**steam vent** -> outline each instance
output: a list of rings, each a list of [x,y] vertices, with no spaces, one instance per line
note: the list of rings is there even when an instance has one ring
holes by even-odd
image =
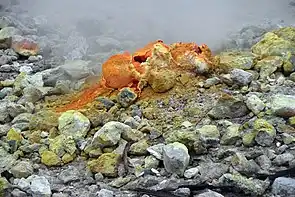
[[[21,3],[6,1],[0,9],[0,197],[214,197],[295,197],[295,26],[278,24],[265,26],[251,25],[241,28],[229,42],[227,36],[219,49],[205,41],[187,40],[170,42],[169,36],[136,43],[129,43],[127,31],[124,44],[106,27],[94,29],[98,35],[82,34],[86,27],[81,23],[79,29],[71,28],[65,31],[62,26],[66,18],[50,16],[29,17],[35,12],[21,11]],[[57,17],[61,25],[51,26],[52,20]],[[98,24],[90,22],[85,26],[93,28]],[[101,32],[109,37],[101,42]]]

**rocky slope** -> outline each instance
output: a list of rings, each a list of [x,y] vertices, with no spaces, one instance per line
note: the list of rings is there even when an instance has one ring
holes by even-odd
[[[239,37],[249,41],[247,45],[234,46],[243,50],[224,50],[216,56],[219,68],[227,68],[226,72],[198,78],[184,78],[181,85],[177,86],[168,93],[133,102],[132,98],[123,99],[119,96],[110,98],[99,98],[100,104],[81,111],[70,111],[58,114],[46,108],[46,103],[58,105],[60,96],[79,88],[87,75],[93,72],[89,61],[75,60],[63,63],[60,58],[54,59],[38,37],[34,26],[23,25],[13,17],[3,16],[0,21],[0,79],[1,83],[0,100],[0,191],[2,196],[24,197],[29,196],[51,196],[56,197],[79,196],[127,196],[196,196],[294,196],[295,190],[295,154],[295,27],[276,28],[275,30],[265,29],[251,39],[243,34]],[[41,45],[40,55],[26,54],[10,46],[9,38],[13,40],[31,39]]]

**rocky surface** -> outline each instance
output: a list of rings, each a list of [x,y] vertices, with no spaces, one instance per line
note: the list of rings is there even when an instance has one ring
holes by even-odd
[[[258,32],[257,36],[247,37],[244,32],[240,38],[250,42],[239,46],[235,45],[234,50],[221,52],[216,57],[218,67],[225,68],[226,72],[215,74],[204,79],[192,79],[187,90],[173,88],[170,93],[161,97],[134,101],[133,97],[125,99],[121,94],[116,98],[98,98],[102,105],[97,108],[83,111],[67,111],[59,115],[43,107],[45,103],[80,87],[85,77],[93,72],[86,60],[69,60],[65,62],[48,54],[47,45],[40,40],[37,29],[34,25],[25,25],[13,17],[1,16],[0,23],[0,148],[0,196],[24,197],[26,196],[41,197],[99,196],[103,197],[168,196],[180,197],[225,196],[294,196],[295,184],[295,27],[289,27],[261,30],[251,27],[243,31]],[[22,41],[40,44],[40,48],[32,47],[25,50],[13,44]],[[114,48],[107,43],[117,44],[114,40],[108,40],[101,47]],[[71,65],[79,65],[75,71]]]

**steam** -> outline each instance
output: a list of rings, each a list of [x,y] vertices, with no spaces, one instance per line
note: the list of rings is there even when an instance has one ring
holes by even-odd
[[[50,39],[50,31],[58,32],[58,37],[53,36],[56,41],[60,38],[65,39],[65,42],[60,41],[59,53],[63,53],[64,59],[77,59],[82,58],[86,55],[95,57],[99,53],[103,60],[110,54],[126,50],[133,51],[147,43],[156,39],[161,39],[168,43],[180,41],[187,42],[193,41],[199,44],[205,43],[214,50],[218,48],[231,32],[237,32],[245,26],[254,25],[278,25],[285,24],[289,25],[294,23],[295,14],[294,7],[289,0],[186,0],[179,1],[175,0],[150,0],[146,1],[126,0],[58,0],[21,0],[19,5],[39,26]]]

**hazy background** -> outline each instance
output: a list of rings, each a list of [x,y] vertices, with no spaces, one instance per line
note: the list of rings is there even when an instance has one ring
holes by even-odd
[[[206,43],[213,49],[220,47],[221,43],[227,39],[230,32],[239,32],[242,28],[250,25],[259,26],[295,25],[295,14],[294,7],[291,0],[151,0],[147,1],[125,0],[19,0],[19,5],[13,7],[11,11],[20,18],[18,19],[25,21],[32,18],[34,20],[26,23],[36,23],[38,27],[38,36],[44,36],[43,40],[50,43],[57,53],[61,55],[66,59],[76,59],[88,57],[100,57],[103,61],[111,54],[126,50],[132,51],[155,39],[161,39],[168,43],[179,41],[193,41],[199,44]],[[249,33],[254,35],[255,31],[251,29]],[[3,1],[12,2],[14,0],[0,0]],[[246,40],[251,37],[244,36]]]

